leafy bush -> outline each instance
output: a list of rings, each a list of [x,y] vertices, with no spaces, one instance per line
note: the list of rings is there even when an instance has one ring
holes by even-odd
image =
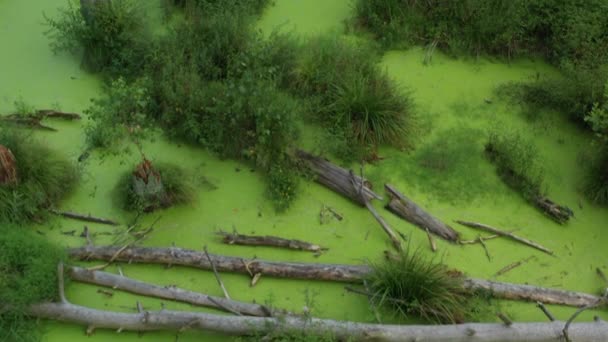
[[[38,235],[21,227],[2,225],[0,229],[0,301],[3,307],[0,311],[0,341],[38,341],[38,336],[36,322],[27,318],[25,311],[30,304],[53,300],[58,296],[57,283],[57,264],[66,257],[65,251],[51,244]]]
[[[499,175],[506,184],[522,194],[527,200],[534,200],[542,194],[542,188],[544,173],[536,147],[529,141],[525,140],[522,136],[516,133],[495,131],[490,134],[488,141],[485,146],[485,150],[489,158],[496,166]]]
[[[467,298],[463,289],[463,280],[462,276],[449,271],[445,265],[424,259],[420,250],[412,251],[408,249],[397,257],[380,263],[372,264],[372,271],[367,279],[368,285],[372,294],[372,300],[381,305],[391,308],[404,317],[415,316],[434,323],[462,323],[467,313]]]
[[[59,15],[56,19],[51,17],[45,16],[46,23],[49,27],[47,34],[51,40],[51,47],[55,52],[66,51],[77,54],[84,48],[83,65],[89,70],[95,72],[105,72],[114,76],[133,77],[141,73],[144,66],[148,50],[149,37],[146,36],[143,14],[134,1],[129,0],[121,1],[87,1],[88,5],[81,7],[74,2],[70,0],[67,7],[59,9]]]
[[[139,80],[129,85],[123,78],[119,78],[110,84],[103,97],[92,100],[92,105],[85,111],[91,120],[85,128],[87,145],[91,148],[110,148],[119,142],[128,139],[136,145],[149,134],[148,129],[152,128],[152,122],[146,116],[150,100],[144,80]]]
[[[16,162],[18,182],[14,184],[0,185],[0,223],[24,223],[34,220],[41,220],[45,215],[46,209],[54,205],[74,188],[78,178],[78,173],[74,165],[55,151],[51,150],[41,143],[17,130],[0,128],[0,144],[11,150]]]
[[[304,55],[296,71],[297,80],[294,86],[296,92],[313,97],[316,108],[315,117],[329,132],[330,136],[340,138],[335,146],[345,146],[353,153],[365,151],[365,155],[351,155],[349,160],[370,156],[379,145],[386,144],[398,147],[406,147],[410,143],[414,122],[412,111],[412,103],[407,93],[402,93],[388,76],[377,64],[377,57],[370,46],[349,41],[343,38],[328,36],[311,39],[303,50]],[[343,150],[339,155],[348,156]]]
[[[608,84],[607,82],[603,99],[603,104],[596,103],[590,113],[585,119],[596,134],[599,146],[594,149],[595,153],[587,161],[587,172],[586,183],[584,189],[586,196],[593,201],[599,204],[608,204]]]

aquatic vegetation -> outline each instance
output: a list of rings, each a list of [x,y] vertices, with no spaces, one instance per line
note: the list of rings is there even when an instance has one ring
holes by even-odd
[[[587,197],[593,201],[600,204],[608,204],[608,82],[603,97],[604,103],[601,105],[597,102],[585,120],[591,127],[596,134],[599,146],[595,148],[596,152],[587,159],[587,172],[586,183],[584,187],[584,191]]]
[[[0,230],[0,280],[0,301],[4,307],[0,311],[0,341],[20,341],[27,342],[40,340],[37,322],[28,318],[24,312],[28,305],[45,301],[53,301],[57,296],[57,264],[66,258],[65,251],[53,245],[40,236],[23,227],[6,225],[1,225]]]
[[[463,276],[456,272],[450,272],[446,265],[425,259],[420,250],[410,250],[409,248],[402,253],[383,262],[372,264],[372,271],[366,280],[372,295],[372,300],[382,306],[392,309],[401,316],[405,318],[412,316],[436,323],[462,323],[467,316],[467,297],[463,289]]]
[[[75,166],[59,153],[51,150],[38,141],[18,130],[0,128],[0,146],[4,147],[0,169],[0,176],[4,175],[15,180],[0,185],[0,222],[7,223],[24,223],[34,220],[41,220],[46,214],[46,209],[54,205],[74,188],[78,178],[78,173]],[[6,149],[10,151],[13,158],[12,163],[7,156]]]
[[[334,36],[321,36],[310,40],[302,51],[304,55],[296,71],[296,81],[294,88],[296,92],[313,98],[314,119],[326,128],[331,138],[335,138],[335,147],[344,147],[348,151],[337,151],[337,156],[345,156],[347,160],[354,160],[373,156],[378,146],[385,144],[400,148],[407,147],[410,143],[415,124],[413,112],[413,105],[408,93],[401,91],[389,77],[377,64],[377,56],[371,46]]]
[[[194,188],[192,178],[182,169],[172,164],[152,163],[145,158],[142,162],[138,164],[134,171],[126,173],[116,187],[115,191],[118,200],[122,208],[126,210],[133,210],[139,212],[151,212],[158,209],[167,208],[173,205],[191,203],[194,199]]]
[[[148,50],[149,38],[146,33],[143,14],[134,1],[128,0],[126,1],[93,1],[82,7],[72,1],[68,1],[67,7],[59,9],[60,13],[56,19],[45,15],[46,24],[49,28],[47,34],[51,40],[51,48],[56,52],[66,51],[77,55],[84,48],[83,65],[89,70],[95,72],[104,72],[111,75],[127,77],[136,76],[142,69],[145,64]]]

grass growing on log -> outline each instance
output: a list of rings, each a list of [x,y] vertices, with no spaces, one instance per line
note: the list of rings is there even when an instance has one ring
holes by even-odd
[[[57,298],[57,263],[66,258],[65,251],[49,243],[39,236],[21,227],[0,225],[0,304],[0,341],[6,341],[27,342],[39,340],[36,322],[26,317],[24,313],[28,305],[44,301],[51,301]]]
[[[14,129],[0,128],[0,144],[11,150],[16,160],[17,184],[0,185],[0,222],[7,223],[24,223],[34,220],[39,220],[46,215],[46,209],[54,205],[73,189],[78,179],[78,173],[76,167],[64,157],[22,132]]]
[[[467,313],[467,298],[463,289],[463,279],[461,275],[450,273],[446,266],[440,263],[425,259],[419,250],[412,251],[408,248],[394,259],[389,260],[371,265],[373,269],[367,280],[374,301],[393,310],[399,315],[406,318],[413,316],[435,323],[459,323],[465,320]]]
[[[517,133],[513,132],[499,132],[495,131],[490,134],[488,141],[485,146],[485,150],[490,160],[495,164],[498,173],[502,180],[509,186],[523,195],[528,200],[534,200],[542,194],[542,187],[544,178],[542,165],[536,147],[529,141]]]

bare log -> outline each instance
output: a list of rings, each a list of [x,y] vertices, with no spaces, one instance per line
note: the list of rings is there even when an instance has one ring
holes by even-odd
[[[428,229],[432,233],[450,242],[456,242],[458,239],[458,234],[453,228],[431,215],[412,201],[402,194],[389,184],[385,184],[385,188],[388,193],[391,200],[387,206],[387,209],[402,218],[424,230]]]
[[[113,225],[115,226],[120,224],[110,219],[108,219],[94,217],[90,215],[84,215],[76,213],[70,212],[63,212],[51,209],[50,212],[54,214],[68,218],[82,221],[95,223],[109,225]]]
[[[574,214],[572,210],[566,206],[562,206],[543,196],[540,196],[534,199],[534,204],[540,209],[548,216],[558,223],[561,224],[566,223]]]
[[[7,116],[1,116],[0,119],[3,122],[7,124],[19,126],[24,126],[31,129],[36,129],[40,130],[56,132],[57,129],[42,124],[40,118],[33,117],[27,116],[17,116],[9,115]]]
[[[354,283],[362,281],[373,270],[369,267],[362,265],[319,264],[313,263],[278,262],[217,255],[210,254],[218,270],[252,275],[258,273],[268,276],[284,278],[346,282]],[[489,291],[495,298],[536,302],[538,301],[548,304],[555,304],[579,307],[595,303],[603,298],[591,294],[533,286],[490,281],[472,278],[465,278],[463,285],[466,291]],[[129,262],[180,265],[207,270],[211,270],[211,266],[204,253],[187,249],[175,248],[131,247],[121,252],[116,259]],[[87,246],[68,250],[70,256],[81,260],[110,260],[121,247],[112,246]],[[608,300],[604,300],[603,304],[608,304]]]
[[[401,244],[399,239],[390,226],[386,222],[382,216],[380,216],[370,202],[366,202],[366,207],[374,217],[391,240],[393,245],[398,251],[402,250]]]
[[[456,222],[460,224],[465,226],[482,230],[496,234],[502,236],[507,237],[518,242],[539,250],[546,253],[550,255],[555,254],[551,250],[539,244],[524,238],[520,237],[509,232],[503,231],[499,229],[483,224],[479,223],[457,220]]]
[[[70,267],[69,274],[72,279],[76,281],[107,287],[140,295],[182,302],[194,305],[214,308],[225,311],[232,312],[236,311],[243,315],[265,317],[277,314],[283,314],[286,312],[280,310],[274,311],[269,308],[262,305],[237,301],[187,290],[172,286],[165,287],[151,284],[126,277],[102,271],[91,271],[84,268],[76,267]]]
[[[222,237],[222,243],[231,244],[253,246],[263,246],[276,247],[297,250],[316,252],[320,252],[327,249],[315,244],[299,240],[289,239],[273,236],[260,236],[244,235],[236,233],[237,232],[231,233],[220,231],[216,233]]]
[[[51,109],[39,109],[41,110],[36,110],[36,116],[40,118],[55,118],[73,121],[74,120],[78,120],[82,119],[80,114],[74,113],[63,112]]]
[[[476,323],[453,325],[388,325],[361,323],[323,319],[310,319],[295,317],[276,318],[216,315],[205,313],[174,311],[169,310],[153,311],[144,311],[136,313],[122,313],[93,309],[68,303],[48,303],[30,306],[29,314],[34,317],[64,321],[98,329],[110,329],[118,331],[155,331],[162,330],[183,331],[188,329],[214,332],[232,335],[258,335],[278,330],[289,332],[303,333],[307,335],[320,334],[331,334],[339,340],[369,340],[389,342],[419,341],[432,342],[462,342],[466,341],[489,342],[507,341],[554,342],[561,333],[564,323],[559,321],[542,323],[514,323],[509,326],[493,323]],[[601,321],[574,323],[569,327],[569,336],[577,342],[608,341],[608,323]]]

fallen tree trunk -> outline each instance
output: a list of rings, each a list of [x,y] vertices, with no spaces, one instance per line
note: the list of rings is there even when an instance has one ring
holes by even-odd
[[[51,209],[50,212],[54,214],[62,216],[68,218],[82,221],[95,223],[108,225],[112,225],[116,226],[120,224],[110,219],[108,219],[94,217],[90,215],[84,215],[76,213],[70,212],[63,212]]]
[[[97,329],[111,329],[119,331],[145,331],[168,330],[178,331],[191,330],[209,331],[232,335],[254,335],[258,336],[277,331],[314,335],[331,335],[338,339],[368,340],[392,342],[411,341],[440,342],[462,342],[466,341],[489,342],[519,341],[550,342],[559,340],[565,323],[560,321],[541,323],[514,323],[510,326],[494,323],[474,323],[455,325],[384,325],[331,320],[325,319],[289,317],[273,318],[216,315],[205,313],[187,312],[166,310],[156,311],[143,311],[139,313],[122,313],[93,309],[72,304],[67,303],[50,303],[34,305],[29,308],[29,315],[37,318],[58,320],[87,326],[88,332]],[[572,340],[579,342],[604,341],[608,340],[608,323],[599,320],[594,322],[574,323],[569,327],[568,334]]]
[[[32,129],[36,129],[55,132],[58,130],[56,129],[42,124],[40,118],[26,116],[20,117],[22,116],[14,116],[10,115],[6,116],[0,117],[0,120],[8,124],[19,126],[25,126]]]
[[[218,270],[248,274],[260,273],[264,275],[285,278],[347,282],[360,282],[373,270],[369,267],[364,265],[358,266],[352,265],[279,262],[251,259],[210,254],[210,259],[212,259]],[[118,253],[122,247],[106,246],[86,246],[69,250],[69,256],[82,260],[117,260],[129,262],[162,264],[187,266],[211,271],[211,265],[204,253],[191,250],[176,248],[131,247]],[[512,299],[578,307],[595,303],[602,298],[590,294],[532,286],[488,281],[470,278],[465,278],[464,287],[466,291],[475,291],[479,290],[490,291],[494,297],[504,299]]]
[[[428,229],[432,233],[450,242],[456,242],[460,235],[451,227],[428,213],[389,184],[385,184],[385,188],[388,193],[391,200],[387,206],[388,210],[394,213],[398,216],[406,220],[424,230]]]
[[[147,283],[126,277],[101,271],[92,271],[78,267],[70,267],[67,272],[71,278],[76,281],[107,287],[140,295],[177,301],[187,303],[194,305],[214,308],[232,313],[236,313],[241,315],[266,317],[278,314],[285,314],[286,312],[272,310],[265,306],[257,304],[241,302],[220,297],[212,296],[171,286],[164,287]]]
[[[568,207],[559,205],[547,198],[542,196],[540,196],[534,199],[535,205],[551,218],[560,224],[566,223],[574,214],[572,210]]]
[[[39,109],[41,110],[36,110],[36,116],[42,118],[55,118],[67,120],[79,120],[81,119],[81,115],[74,113],[63,112],[51,109]]]
[[[258,236],[244,235],[236,233],[229,233],[221,231],[216,233],[222,237],[222,242],[226,244],[231,244],[253,246],[265,246],[307,251],[316,252],[320,252],[327,249],[315,244],[303,241],[283,238],[274,236]]]

